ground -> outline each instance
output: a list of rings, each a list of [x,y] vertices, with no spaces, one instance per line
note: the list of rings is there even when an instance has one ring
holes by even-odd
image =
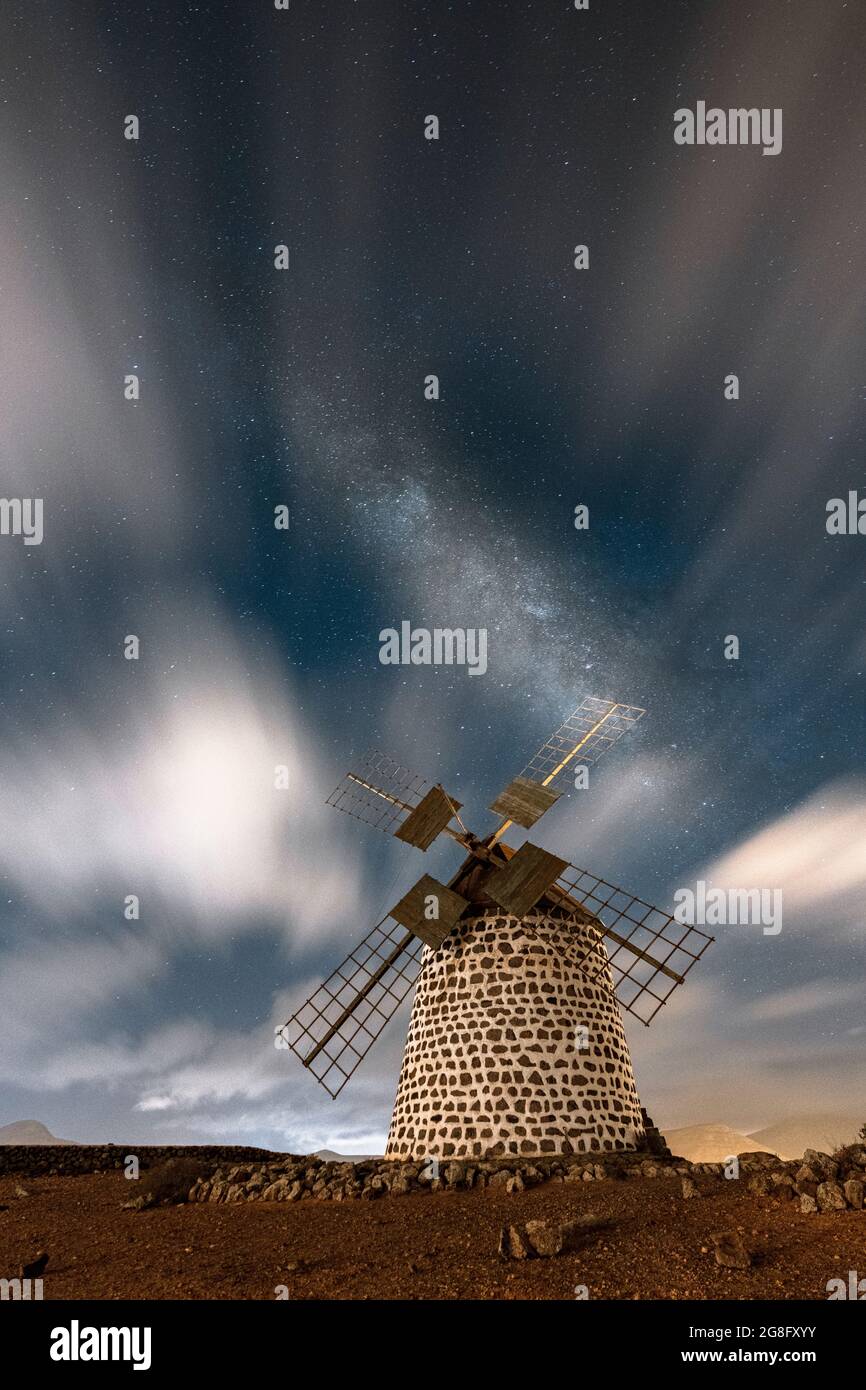
[[[575,1299],[575,1286],[585,1284],[592,1299],[827,1299],[827,1280],[866,1268],[866,1213],[852,1211],[805,1216],[792,1204],[756,1197],[733,1182],[713,1184],[706,1195],[684,1201],[678,1179],[643,1179],[542,1186],[513,1196],[497,1190],[435,1193],[340,1202],[197,1204],[137,1212],[121,1210],[133,1187],[119,1172],[104,1175],[0,1180],[0,1277],[12,1277],[42,1249],[50,1255],[44,1278],[44,1299],[274,1299],[277,1285],[286,1285],[290,1299]],[[563,1220],[587,1211],[611,1220],[610,1229],[589,1235],[581,1251],[552,1259],[505,1263],[496,1256],[502,1224],[542,1218]],[[724,1269],[715,1264],[709,1234],[738,1227],[759,1252],[755,1266],[745,1271]],[[15,1196],[19,1183],[29,1195]]]

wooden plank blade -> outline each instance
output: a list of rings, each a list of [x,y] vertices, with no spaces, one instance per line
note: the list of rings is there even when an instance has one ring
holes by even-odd
[[[517,850],[504,867],[496,870],[484,880],[484,892],[508,912],[520,918],[524,917],[568,866],[567,862],[530,843],[526,843]]]
[[[462,804],[449,797],[440,785],[431,788],[394,832],[397,838],[422,850],[426,851],[440,833],[449,823]]]
[[[468,904],[468,900],[428,875],[424,875],[391,911],[390,916],[406,928],[432,949],[437,949],[451,932]],[[431,918],[428,913],[435,910],[436,916]]]
[[[489,809],[524,828],[531,828],[542,815],[559,799],[560,793],[554,792],[527,778],[519,777],[513,780],[498,796]]]

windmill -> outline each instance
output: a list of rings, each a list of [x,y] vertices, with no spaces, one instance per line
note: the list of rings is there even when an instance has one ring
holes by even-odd
[[[331,793],[330,804],[424,852],[444,833],[468,853],[447,886],[424,874],[277,1033],[333,1098],[339,1094],[418,980],[386,1153],[395,1158],[523,1155],[641,1147],[644,1129],[620,1008],[649,1024],[714,938],[527,840],[515,851],[502,838],[512,824],[530,830],[562,793],[556,789],[576,766],[592,765],[643,717],[644,709],[588,696],[490,805],[501,823],[483,839],[468,831],[460,816],[463,803],[381,754],[371,754]]]

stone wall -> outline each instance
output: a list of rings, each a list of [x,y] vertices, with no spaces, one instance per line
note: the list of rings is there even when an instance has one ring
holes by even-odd
[[[138,1145],[132,1143],[124,1145],[0,1145],[0,1174],[47,1175],[75,1175],[122,1168],[128,1155],[136,1155],[145,1170],[173,1157],[200,1158],[203,1167],[212,1169],[226,1163],[262,1162],[268,1159],[283,1160],[290,1156],[247,1146],[170,1146]]]
[[[418,1162],[371,1159],[353,1164],[326,1162],[314,1157],[233,1166],[202,1177],[189,1189],[188,1201],[217,1203],[373,1200],[388,1197],[405,1197],[417,1193],[486,1189],[511,1194],[545,1184],[566,1185],[605,1181],[656,1179],[668,1182],[672,1198],[685,1201],[711,1194],[730,1181],[739,1184],[757,1197],[795,1204],[801,1212],[863,1211],[866,1170],[866,1147],[860,1144],[834,1157],[807,1151],[802,1160],[786,1162],[769,1153],[759,1152],[741,1155],[737,1177],[722,1163],[690,1163],[682,1158],[653,1156],[625,1151],[592,1157],[575,1155],[532,1159],[512,1158]],[[147,1205],[147,1198],[139,1197],[132,1205]]]
[[[531,915],[522,921],[491,907],[461,922],[439,951],[424,950],[385,1157],[403,1159],[564,1154],[634,1149],[645,1146],[643,1123],[626,1039],[607,970],[593,983],[579,966],[585,952],[597,939],[590,926],[560,926],[545,916]]]

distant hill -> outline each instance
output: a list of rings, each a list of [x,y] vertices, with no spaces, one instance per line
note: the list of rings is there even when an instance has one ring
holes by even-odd
[[[723,1124],[707,1124],[663,1131],[668,1146],[675,1155],[696,1162],[720,1162],[729,1156],[759,1150],[777,1152],[769,1143],[758,1141],[756,1136],[746,1135]]]
[[[45,1125],[38,1121],[32,1120],[23,1120],[0,1126],[0,1145],[66,1145],[75,1142],[58,1138],[51,1133]]]
[[[857,1119],[836,1113],[818,1114],[785,1120],[756,1132],[750,1136],[754,1147],[777,1152],[784,1158],[796,1158],[801,1156],[806,1148],[812,1148],[824,1152],[830,1152],[844,1144],[852,1142],[856,1139],[860,1126],[866,1119],[866,1100],[862,1115]]]
[[[359,1154],[346,1155],[325,1149],[317,1151],[315,1156],[326,1162],[360,1162],[370,1158],[381,1157],[381,1155]]]

